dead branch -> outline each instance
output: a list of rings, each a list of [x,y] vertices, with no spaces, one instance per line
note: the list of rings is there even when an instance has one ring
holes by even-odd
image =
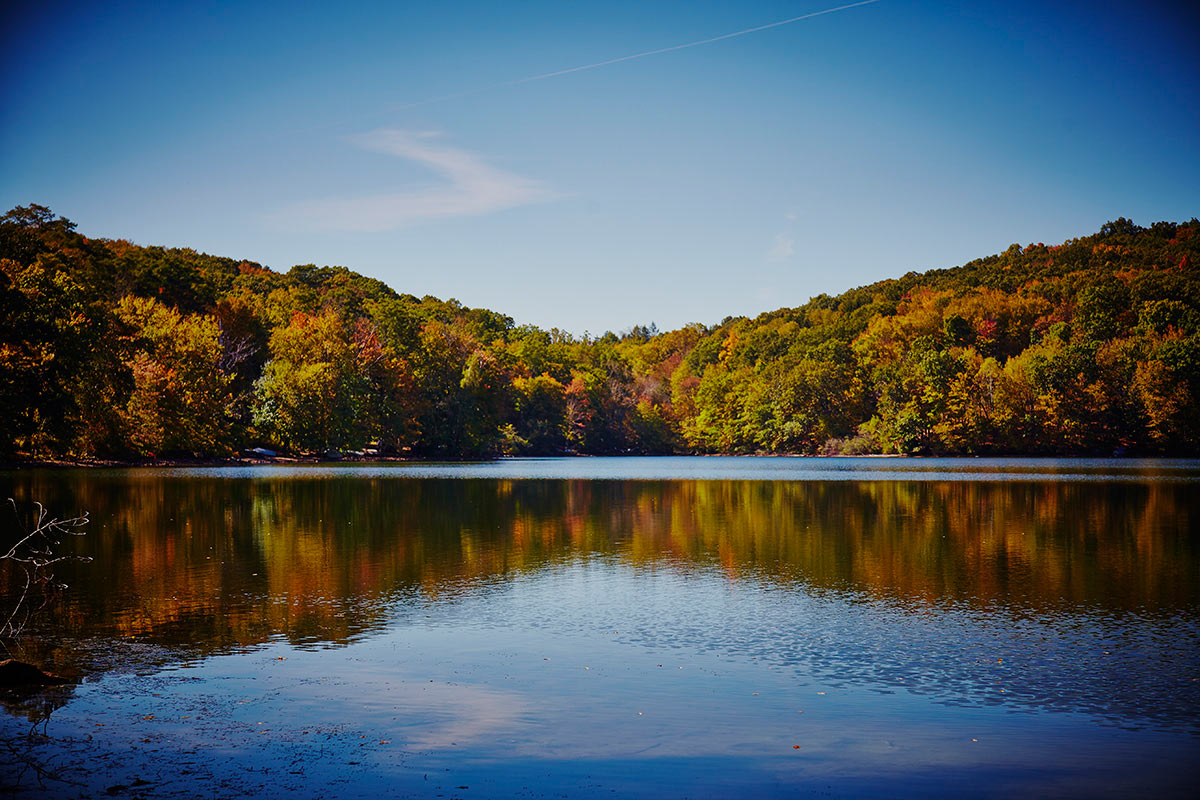
[[[58,550],[68,537],[86,535],[84,528],[89,521],[88,513],[68,519],[50,518],[49,513],[40,502],[35,502],[36,511],[32,529],[25,531],[20,522],[20,513],[14,500],[9,497],[9,503],[12,507],[21,529],[16,543],[6,552],[0,555],[0,560],[14,562],[23,572],[25,581],[15,605],[0,630],[0,638],[15,638],[23,632],[31,616],[51,603],[67,586],[54,578],[53,566],[67,560],[90,562],[90,557],[62,553]],[[32,594],[41,594],[41,603],[35,606],[27,603]]]

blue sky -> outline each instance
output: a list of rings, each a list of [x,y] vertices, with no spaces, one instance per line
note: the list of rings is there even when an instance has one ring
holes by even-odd
[[[655,321],[662,329],[773,309],[913,270],[953,266],[1019,242],[1060,242],[1123,215],[1142,224],[1200,216],[1200,15],[1184,3],[968,3],[886,0],[684,49],[518,84],[528,77],[706,39],[838,6],[836,2],[464,2],[331,4],[294,2],[46,4],[5,12],[0,57],[6,78],[0,99],[0,205],[40,203],[75,221],[83,233],[247,258],[284,271],[296,263],[343,264],[416,295],[430,294],[508,313],[519,322],[595,334]]]

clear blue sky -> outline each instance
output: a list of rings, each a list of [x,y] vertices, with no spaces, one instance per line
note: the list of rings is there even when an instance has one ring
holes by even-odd
[[[1200,216],[1200,15],[1187,3],[1043,2],[967,3],[887,0],[715,42],[513,85],[520,79],[727,34],[836,6],[834,2],[458,2],[435,3],[145,3],[31,3],[6,11],[0,30],[0,205],[40,203],[75,221],[83,233],[251,259],[282,271],[297,263],[343,264],[417,295],[431,294],[509,313],[519,322],[594,334],[654,321],[663,329],[804,303],[810,297],[917,270],[953,266],[1019,242],[1059,242],[1124,215],[1142,224]]]

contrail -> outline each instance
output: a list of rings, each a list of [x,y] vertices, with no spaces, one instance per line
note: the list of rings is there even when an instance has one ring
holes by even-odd
[[[509,87],[603,67],[614,64],[709,44],[813,18],[879,2],[879,0],[863,0],[857,2],[806,14],[697,41],[647,51],[527,77],[419,101],[395,107],[393,110],[400,110],[470,95],[498,88]]]

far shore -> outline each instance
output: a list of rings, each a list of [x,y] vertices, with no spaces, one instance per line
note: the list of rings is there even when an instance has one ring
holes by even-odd
[[[0,470],[53,469],[105,469],[183,467],[211,467],[289,465],[299,466],[380,463],[414,464],[491,462],[523,458],[656,458],[689,457],[843,459],[918,459],[941,458],[969,459],[988,458],[1028,458],[1035,459],[1076,458],[1100,458],[1118,460],[1142,457],[1135,454],[1061,453],[1055,454],[1030,454],[1024,453],[950,455],[940,456],[932,454],[818,454],[780,453],[638,454],[634,453],[596,454],[568,453],[512,456],[446,457],[435,458],[410,456],[348,453],[335,457],[315,454],[262,456],[198,457],[178,457],[119,459],[20,459],[0,461]]]

